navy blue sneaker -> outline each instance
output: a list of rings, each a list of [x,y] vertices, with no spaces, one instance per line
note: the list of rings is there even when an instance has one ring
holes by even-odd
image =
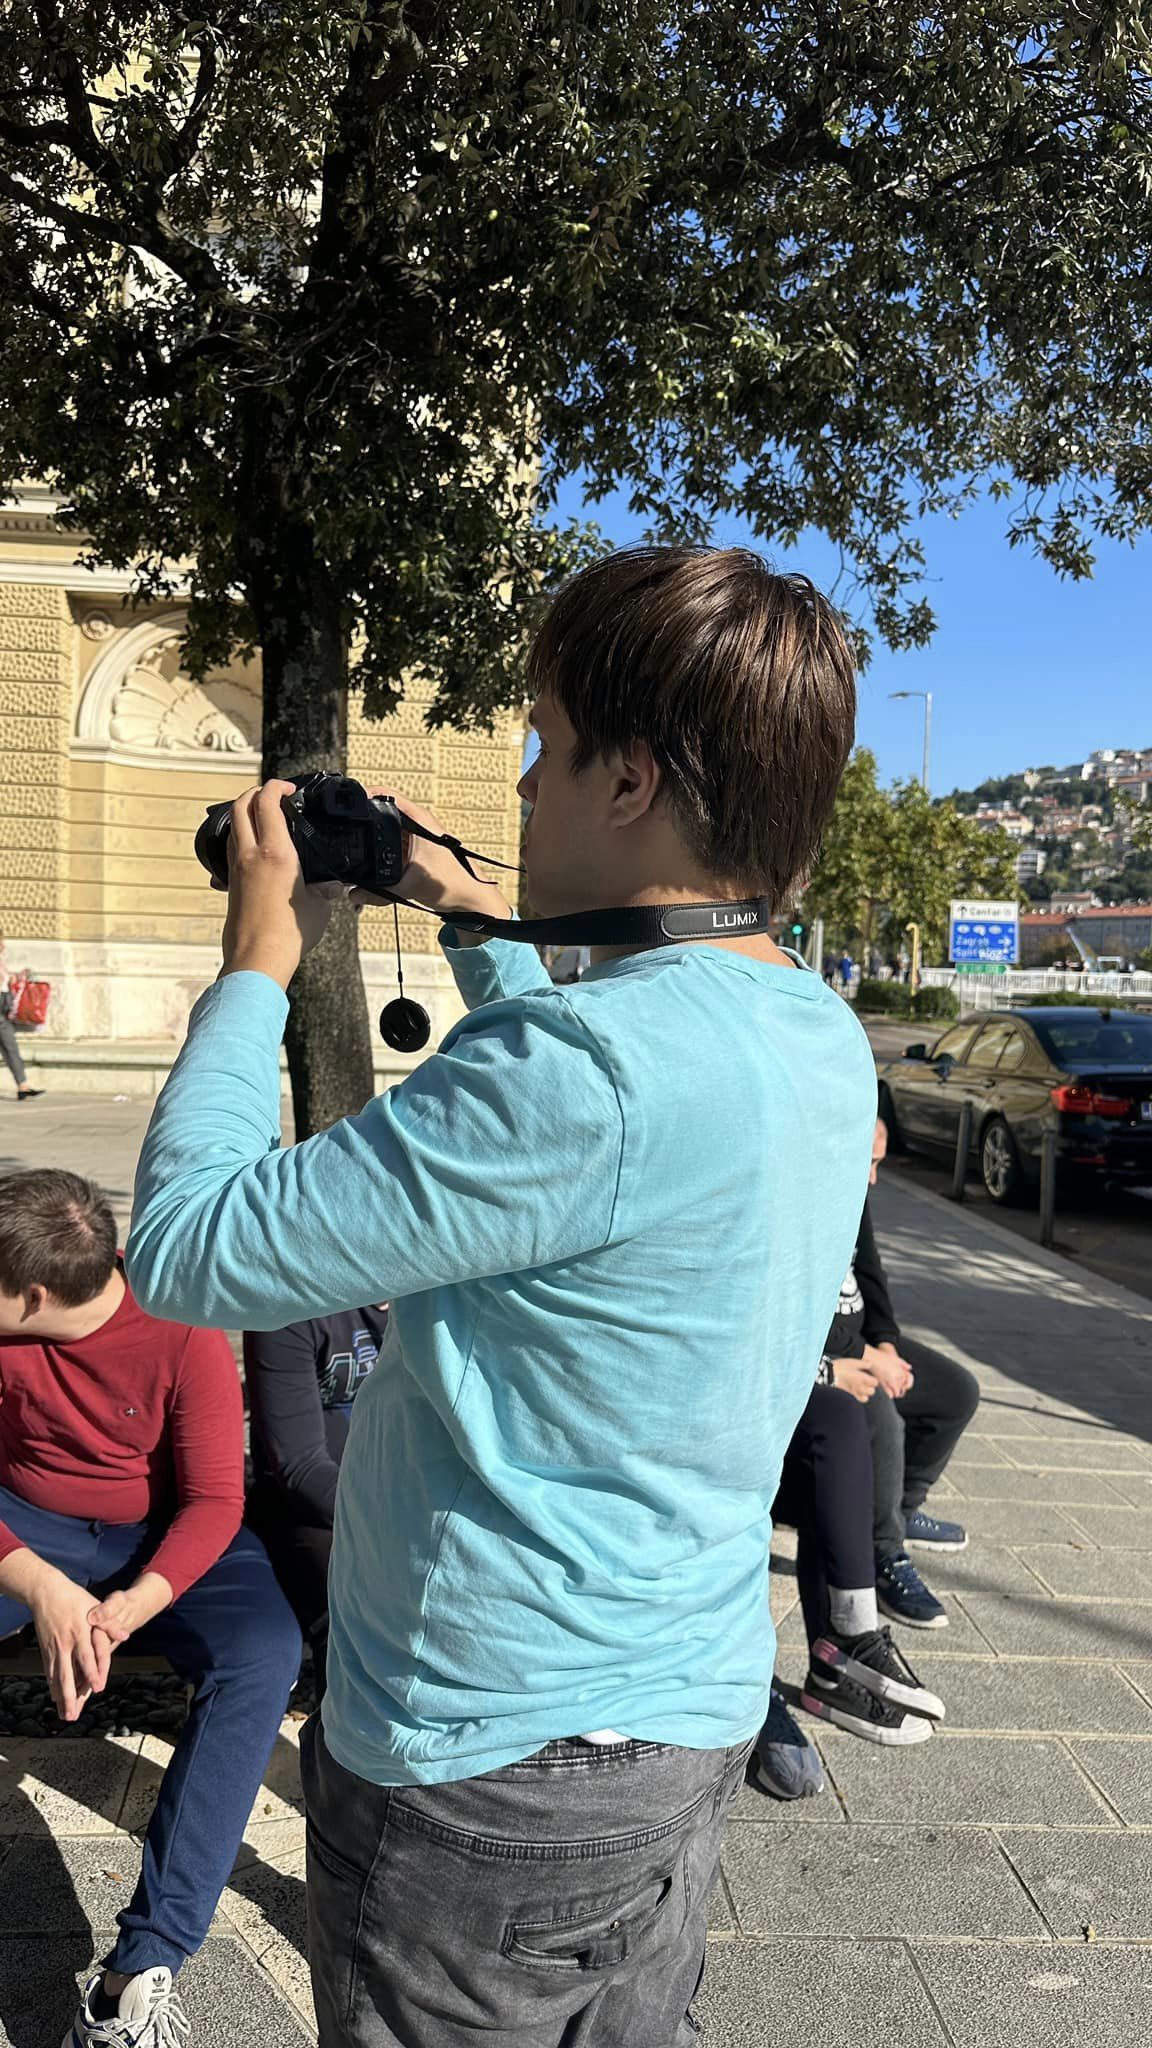
[[[878,1607],[887,1616],[908,1626],[929,1629],[942,1628],[948,1626],[948,1617],[941,1603],[930,1591],[920,1577],[906,1552],[900,1551],[890,1558],[876,1558],[876,1593]]]
[[[751,1776],[757,1787],[776,1799],[789,1801],[816,1796],[824,1790],[823,1768],[819,1757],[793,1718],[780,1692],[772,1685],[769,1712],[753,1753]]]
[[[962,1525],[942,1520],[916,1509],[905,1518],[906,1544],[910,1546],[930,1548],[937,1551],[956,1552],[962,1551],[968,1547],[968,1533]]]

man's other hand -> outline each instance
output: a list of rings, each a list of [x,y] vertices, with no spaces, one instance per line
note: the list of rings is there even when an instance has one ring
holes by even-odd
[[[173,1598],[173,1591],[168,1579],[156,1572],[146,1572],[130,1587],[114,1591],[88,1612],[89,1625],[123,1641],[170,1605]]]
[[[914,1383],[914,1376],[911,1369],[900,1356],[894,1345],[886,1343],[878,1346],[866,1345],[863,1362],[880,1387],[894,1399],[908,1392]]]
[[[92,1609],[92,1594],[54,1569],[46,1566],[31,1601],[30,1609],[53,1702],[60,1720],[74,1722],[93,1693],[102,1692],[106,1683],[113,1648],[126,1637],[115,1628],[94,1630],[89,1619]]]
[[[404,869],[394,893],[440,914],[452,910],[467,913],[478,913],[503,919],[513,915],[500,890],[488,882],[475,880],[448,849],[410,832],[404,836]],[[432,810],[391,789],[370,789],[370,796],[391,795],[403,814],[433,833],[442,834],[445,828]],[[362,904],[376,904],[392,900],[353,890],[352,901]]]
[[[293,783],[275,780],[246,792],[232,807],[229,847],[228,911],[223,934],[223,974],[245,971],[262,972],[286,990],[302,957],[324,937],[334,903],[344,891],[338,882],[305,887],[295,846],[282,810],[282,798],[295,792]]]
[[[862,1360],[845,1358],[834,1361],[833,1375],[836,1386],[850,1393],[854,1398],[863,1403],[871,1399],[877,1389],[877,1380]]]

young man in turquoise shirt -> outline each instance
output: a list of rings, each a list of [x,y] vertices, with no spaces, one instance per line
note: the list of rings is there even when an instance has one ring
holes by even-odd
[[[442,935],[468,1014],[405,1082],[329,1132],[280,1150],[278,1052],[291,973],[323,932],[329,905],[303,886],[274,782],[236,804],[223,974],[194,1010],[187,1043],[154,1114],[141,1159],[128,1272],[147,1309],[186,1321],[268,1328],[380,1298],[393,1303],[386,1345],[354,1412],[336,1507],[328,1697],[304,1744],[312,1962],[322,2048],[450,2048],[482,2036],[488,2048],[667,2048],[696,2038],[689,2007],[702,1970],[706,1897],[717,1867],[725,1812],[767,1708],[774,1647],[768,1608],[769,1512],[787,1443],[807,1397],[864,1201],[875,1111],[875,1070],[848,1006],[763,934],[598,957],[579,985],[554,988],[530,946]],[[815,855],[853,734],[853,661],[837,616],[804,578],[779,578],[745,550],[638,549],[594,566],[556,600],[529,660],[541,752],[523,780],[527,889],[544,916],[611,906],[769,899],[785,910]],[[442,913],[508,912],[442,848],[413,839],[399,893]]]

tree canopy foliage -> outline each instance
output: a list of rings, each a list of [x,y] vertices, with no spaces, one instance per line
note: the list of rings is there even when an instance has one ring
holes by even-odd
[[[618,487],[657,537],[702,540],[736,519],[778,548],[818,529],[839,548],[856,609],[894,648],[924,643],[933,628],[918,521],[989,489],[1005,500],[1006,532],[1071,576],[1089,572],[1096,536],[1133,537],[1152,521],[1152,277],[1145,237],[1152,178],[1152,88],[1147,10],[1135,0],[1035,8],[1010,0],[963,0],[935,14],[898,0],[339,0],[7,1],[0,37],[0,480],[45,479],[102,560],[133,569],[139,596],[166,594],[178,563],[190,576],[189,663],[199,672],[239,644],[263,651],[265,773],[344,765],[350,650],[371,713],[393,707],[408,675],[435,678],[432,724],[480,722],[520,695],[519,651],[535,605],[597,542],[554,516],[558,485],[582,471],[593,504]],[[363,1101],[372,1077],[350,911],[296,980],[288,1040],[300,1131]],[[332,1079],[304,1089],[302,1062]]]
[[[827,926],[843,939],[858,940],[894,954],[905,945],[908,925],[920,924],[926,961],[944,960],[950,900],[960,896],[1002,897],[1015,895],[1015,845],[1004,831],[984,829],[958,810],[952,799],[932,800],[918,781],[898,782],[886,790],[878,784],[875,756],[863,747],[855,753],[846,770],[819,863],[804,901],[807,914],[824,918]]]
[[[369,703],[383,710],[414,668],[439,679],[434,719],[466,723],[516,692],[513,655],[538,590],[570,567],[585,539],[549,522],[557,479],[583,468],[594,498],[622,484],[657,533],[707,537],[718,517],[738,516],[776,545],[817,527],[837,542],[891,645],[921,643],[932,631],[915,521],[989,486],[1007,499],[1006,530],[1071,575],[1089,570],[1094,535],[1133,535],[1151,519],[1148,215],[1152,184],[1148,11],[1139,5],[959,4],[931,15],[904,0],[711,0],[441,0],[178,5],[9,1],[0,52],[0,474],[55,481],[103,558],[138,566],[141,590],[163,589],[166,562],[192,560],[194,653],[214,658],[237,633],[265,639],[283,613],[285,579],[337,604],[343,641],[358,627]]]

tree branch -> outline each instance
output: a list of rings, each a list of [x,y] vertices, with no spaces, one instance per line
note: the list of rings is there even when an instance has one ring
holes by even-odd
[[[197,148],[212,104],[219,73],[215,46],[205,38],[196,43],[200,58],[192,100],[189,112],[176,138],[170,175],[187,168],[191,162]]]

